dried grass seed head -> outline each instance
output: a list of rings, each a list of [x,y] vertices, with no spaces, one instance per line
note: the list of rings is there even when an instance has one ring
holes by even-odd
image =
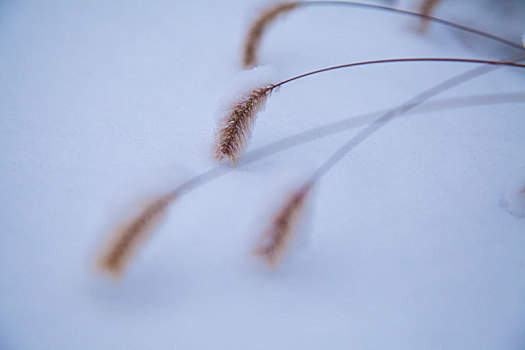
[[[128,221],[119,226],[114,232],[112,238],[99,257],[97,263],[98,268],[101,272],[110,274],[113,278],[117,279],[121,277],[131,259],[140,247],[164,218],[168,206],[175,198],[175,194],[170,194],[156,198],[145,205],[138,214]]]
[[[263,109],[266,101],[274,88],[274,85],[265,85],[255,89],[244,95],[236,102],[232,106],[225,117],[221,121],[216,135],[215,150],[215,158],[218,162],[224,159],[229,159],[235,164],[237,163],[242,154],[247,142],[250,138],[253,126],[258,112]]]
[[[276,268],[284,256],[294,235],[298,228],[307,198],[311,188],[310,186],[306,186],[288,196],[285,203],[273,218],[269,228],[263,234],[257,246],[253,251],[254,255],[260,256],[271,268]]]
[[[255,21],[251,25],[245,38],[243,49],[243,56],[242,60],[243,68],[250,68],[258,64],[258,52],[263,34],[270,24],[274,22],[276,18],[298,7],[302,3],[299,1],[291,1],[289,2],[282,2],[274,5],[263,11]]]

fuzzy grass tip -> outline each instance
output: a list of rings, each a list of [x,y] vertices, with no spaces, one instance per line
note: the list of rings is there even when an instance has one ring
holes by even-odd
[[[263,234],[259,242],[253,251],[253,254],[262,258],[269,267],[276,268],[284,256],[294,235],[298,228],[304,209],[304,208],[311,186],[305,186],[299,190],[290,194],[282,207],[273,218],[269,228]]]
[[[97,262],[97,267],[101,272],[110,274],[115,279],[119,279],[122,275],[131,259],[139,248],[158,226],[165,216],[167,207],[175,198],[175,194],[168,194],[155,199],[147,203],[135,217],[119,226],[114,232],[113,237],[100,256]]]
[[[237,163],[242,154],[246,144],[250,137],[253,126],[258,112],[263,109],[267,99],[270,95],[275,86],[272,85],[267,85],[254,89],[241,97],[238,101],[233,104],[228,113],[222,120],[216,133],[215,152],[215,159],[219,162],[225,159],[229,159],[235,164]]]
[[[258,62],[257,63],[258,52],[263,34],[266,30],[275,20],[279,16],[289,12],[299,6],[302,3],[299,1],[293,1],[289,2],[282,2],[274,5],[263,11],[250,27],[245,38],[243,49],[243,53],[242,64],[244,69],[256,66]]]

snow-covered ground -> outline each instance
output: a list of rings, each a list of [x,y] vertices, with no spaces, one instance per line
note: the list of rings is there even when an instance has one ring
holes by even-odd
[[[265,1],[137,1],[27,0],[0,2],[0,349],[523,349],[525,345],[525,221],[505,208],[524,182],[525,118],[523,103],[453,109],[396,119],[353,151],[325,176],[310,199],[306,228],[287,260],[278,271],[269,271],[249,253],[267,218],[287,190],[301,182],[359,128],[328,137],[249,164],[188,194],[172,205],[166,222],[139,253],[121,282],[114,283],[97,274],[92,265],[100,245],[130,204],[214,166],[210,153],[217,111],[239,77],[240,47],[245,30]],[[264,38],[260,60],[271,65],[277,81],[314,69],[361,60],[404,57],[450,57],[495,58],[515,56],[517,51],[434,24],[424,36],[415,33],[415,19],[365,10],[327,7],[301,9],[275,24]],[[304,130],[357,115],[393,107],[434,84],[472,68],[461,63],[410,63],[356,68],[322,74],[286,85],[273,95],[258,120],[248,151]],[[510,1],[444,0],[436,14],[519,41],[525,27],[523,5],[509,11]],[[524,70],[503,68],[442,94],[440,98],[525,91]]]

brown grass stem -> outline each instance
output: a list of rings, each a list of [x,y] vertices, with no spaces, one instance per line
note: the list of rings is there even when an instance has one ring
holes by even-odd
[[[336,151],[318,168],[307,182],[312,184],[318,181],[347,154],[374,133],[384,126],[396,116],[407,112],[430,99],[458,85],[475,78],[481,75],[489,72],[497,68],[496,66],[483,66],[468,71],[462,74],[455,76],[429,88],[409,99],[401,105],[385,113],[373,123],[367,126],[356,135],[344,144]],[[520,67],[525,66],[515,63],[509,66]],[[519,57],[516,61],[522,61],[525,57]]]
[[[491,60],[475,59],[453,58],[400,58],[398,59],[388,59],[364,61],[352,63],[329,67],[313,71],[296,76],[273,85],[272,88],[276,88],[296,80],[309,76],[329,71],[353,67],[371,65],[390,63],[419,62],[436,62],[459,63],[469,63],[489,65],[509,66],[523,68],[525,67],[525,65],[516,62]]]
[[[416,17],[427,22],[433,22],[477,35],[485,38],[525,52],[525,48],[520,44],[493,34],[459,24],[454,22],[439,18],[430,15],[432,8],[429,8],[429,11],[425,11],[426,8],[422,8],[423,13],[416,12],[398,9],[393,7],[350,1],[299,1],[297,2],[285,2],[274,5],[268,9],[261,12],[260,16],[252,23],[245,37],[242,56],[243,68],[249,68],[255,66],[258,61],[258,52],[263,34],[273,21],[281,15],[297,8],[311,6],[344,6],[370,10],[386,12],[407,16]],[[434,0],[425,2],[436,2]]]
[[[371,4],[351,1],[305,1],[300,5],[309,6],[324,6],[328,5],[347,6],[358,8],[383,11],[409,16],[415,17],[447,26],[463,31],[471,33],[500,43],[507,46],[512,47],[521,51],[525,51],[525,48],[521,45],[512,41],[487,32],[472,28],[447,20],[436,17],[413,11],[403,10],[388,6]]]

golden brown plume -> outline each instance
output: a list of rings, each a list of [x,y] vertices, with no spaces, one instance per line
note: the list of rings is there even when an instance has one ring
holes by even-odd
[[[263,33],[270,24],[279,16],[292,10],[300,5],[300,1],[292,1],[290,2],[285,2],[279,3],[263,11],[260,15],[251,25],[246,35],[244,43],[242,65],[243,63],[243,68],[250,68],[256,65],[258,60],[257,55]]]
[[[267,85],[260,88],[255,89],[241,97],[239,101],[234,104],[227,115],[222,120],[216,135],[215,153],[215,157],[218,162],[225,158],[230,159],[235,165],[243,152],[245,145],[251,134],[251,131],[256,118],[257,113],[263,108],[266,101],[274,87],[271,85]]]
[[[97,263],[98,267],[102,272],[111,274],[116,280],[121,276],[130,260],[140,246],[144,242],[163,219],[168,205],[176,198],[174,193],[155,199],[144,206],[138,215],[122,225],[114,232],[114,236],[104,251],[99,258]]]
[[[295,232],[299,225],[301,217],[310,187],[302,187],[299,191],[290,194],[280,211],[275,215],[269,228],[264,233],[259,243],[253,251],[255,255],[261,256],[270,267],[275,268],[279,263],[283,257]]]

